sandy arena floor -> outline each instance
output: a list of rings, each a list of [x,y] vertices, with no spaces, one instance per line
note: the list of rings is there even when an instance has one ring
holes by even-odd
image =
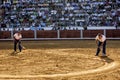
[[[95,42],[92,40],[83,40],[85,41],[79,40],[72,40],[66,41],[67,40],[63,41],[23,41],[23,43],[22,44],[27,48],[21,52],[17,51],[18,52],[13,52],[13,42],[9,41],[1,41],[0,44],[0,80],[119,80],[120,78],[120,53],[120,45],[118,45],[120,42],[118,41],[108,41],[107,44],[107,57],[102,57],[101,54],[101,52],[99,56],[95,56],[96,46]]]

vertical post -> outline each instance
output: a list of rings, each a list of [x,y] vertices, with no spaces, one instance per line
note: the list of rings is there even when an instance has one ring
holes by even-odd
[[[37,35],[36,28],[34,30],[34,39],[37,39]]]
[[[106,37],[106,29],[104,29],[104,34]]]
[[[60,39],[60,30],[57,30],[57,39]]]
[[[13,39],[13,34],[14,36],[13,31],[13,29],[11,32],[11,39]]]
[[[83,39],[83,30],[81,28],[80,32],[80,36],[81,34],[80,38]]]
[[[14,36],[13,30],[14,32],[13,26],[12,24],[11,35],[11,39],[13,39],[13,34]]]

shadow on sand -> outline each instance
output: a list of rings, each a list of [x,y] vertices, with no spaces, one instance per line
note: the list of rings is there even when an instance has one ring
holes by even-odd
[[[16,56],[19,52],[14,51],[9,54],[12,56]]]
[[[101,59],[108,63],[110,63],[114,61],[113,59],[112,59],[107,56],[100,56]]]

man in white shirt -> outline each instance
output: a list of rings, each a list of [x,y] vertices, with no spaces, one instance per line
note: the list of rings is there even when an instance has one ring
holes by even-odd
[[[16,51],[17,47],[17,43],[18,45],[19,50],[21,53],[22,49],[21,42],[22,34],[20,32],[16,32],[18,33],[15,33],[13,37],[14,37],[14,51]]]
[[[99,33],[98,34],[95,39],[96,41],[97,47],[98,45],[97,49],[96,56],[98,56],[102,46],[102,50],[103,56],[106,56],[106,38],[103,34]]]

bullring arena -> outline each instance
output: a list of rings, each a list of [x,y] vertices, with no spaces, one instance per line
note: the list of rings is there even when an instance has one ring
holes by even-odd
[[[0,80],[120,80],[120,0],[0,0]],[[102,56],[102,52],[97,56],[95,56],[97,46],[95,42],[95,38],[98,33],[100,33],[106,36],[106,38],[103,36],[102,38],[105,43],[102,45],[105,46],[106,45],[106,39],[107,37],[107,45],[106,52],[107,52],[106,56]],[[21,37],[21,36],[17,37],[13,36],[19,30],[22,34],[22,43],[23,49],[21,53],[18,49],[13,48],[15,43],[14,38],[18,41]],[[103,54],[105,49],[103,48]],[[21,50],[20,44],[19,49]]]
[[[96,45],[94,40],[49,40],[44,41],[22,41],[22,45],[27,49],[25,49],[21,52],[17,51],[15,54],[13,51],[13,41],[0,41],[0,80],[119,80],[120,78],[120,54],[119,56],[120,50],[120,44],[119,40],[108,40],[107,43],[107,57],[102,57],[101,54],[101,52],[99,56],[95,56],[96,49]]]

